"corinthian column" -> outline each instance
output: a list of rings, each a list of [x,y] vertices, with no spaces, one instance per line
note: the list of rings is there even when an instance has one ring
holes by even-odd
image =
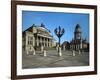
[[[51,38],[49,41],[49,47],[51,47]]]
[[[44,39],[44,48],[45,46],[45,37]]]
[[[47,42],[46,43],[48,48],[48,37],[47,39]]]

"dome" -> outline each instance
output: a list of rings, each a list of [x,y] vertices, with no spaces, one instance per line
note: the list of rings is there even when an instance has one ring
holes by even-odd
[[[75,28],[75,32],[81,32],[81,29],[79,24],[77,24]]]

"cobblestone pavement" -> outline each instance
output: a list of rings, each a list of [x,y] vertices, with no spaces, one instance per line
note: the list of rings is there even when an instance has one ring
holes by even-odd
[[[80,54],[77,52],[74,53],[77,55],[73,56],[72,53],[72,51],[67,51],[69,50],[65,51],[62,51],[62,56],[60,56],[62,57],[58,56],[58,54],[56,50],[48,50],[47,52],[47,56],[44,57],[42,52],[41,54],[41,51],[36,51],[36,55],[33,55],[31,52],[28,56],[25,51],[23,51],[22,58],[22,67],[23,69],[34,68],[47,68],[51,67],[49,68],[54,67],[64,67],[79,66],[88,66],[89,64],[89,52],[83,52]]]

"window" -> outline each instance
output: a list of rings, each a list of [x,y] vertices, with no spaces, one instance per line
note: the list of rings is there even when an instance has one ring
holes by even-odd
[[[33,43],[33,37],[29,36],[28,36],[28,45],[32,45]]]

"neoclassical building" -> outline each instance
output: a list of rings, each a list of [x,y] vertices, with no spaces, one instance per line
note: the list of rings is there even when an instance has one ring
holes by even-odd
[[[70,45],[70,49],[75,50],[89,50],[89,44],[86,39],[83,39],[80,25],[78,23],[75,28],[74,35],[74,39],[71,40]]]
[[[31,50],[36,49],[42,47],[40,46],[47,47],[52,47],[52,44],[53,36],[52,36],[50,31],[46,28],[44,24],[42,24],[39,26],[38,26],[34,24],[33,25],[24,31],[23,32],[22,34],[23,38],[22,37],[23,41],[22,39],[23,47],[23,49],[28,50],[26,49]]]

